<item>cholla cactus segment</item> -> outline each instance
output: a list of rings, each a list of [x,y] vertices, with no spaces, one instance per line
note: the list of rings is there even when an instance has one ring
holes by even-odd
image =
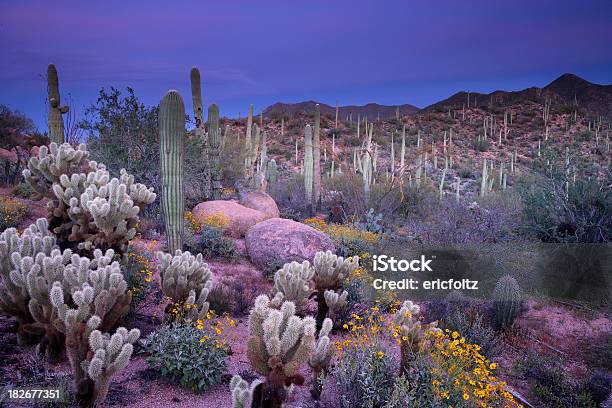
[[[162,289],[165,295],[171,298],[176,302],[183,302],[187,300],[190,291],[200,292],[204,288],[210,289],[212,282],[211,280],[212,276],[209,266],[205,263],[201,254],[194,256],[188,251],[184,251],[177,250],[174,256],[163,252],[158,252],[157,257],[160,263],[159,267],[162,280]]]
[[[18,322],[18,337],[20,341],[26,341],[28,336],[23,332],[25,324],[34,323],[34,318],[31,313],[29,304],[32,298],[28,289],[28,276],[32,269],[38,270],[41,266],[42,258],[51,255],[52,251],[57,249],[55,238],[49,233],[47,220],[41,218],[31,225],[20,234],[13,228],[7,229],[0,234],[0,311],[15,317]]]
[[[49,197],[48,210],[49,229],[57,236],[59,245],[63,248],[78,249],[90,254],[94,247],[105,249],[112,248],[121,253],[125,252],[128,243],[136,234],[136,226],[139,220],[138,214],[143,207],[153,202],[156,196],[152,189],[134,182],[134,177],[122,169],[119,178],[111,178],[104,165],[88,159],[89,154],[83,144],[76,149],[68,144],[58,145],[52,142],[49,147],[42,146],[37,157],[32,157],[23,173],[25,180],[37,193],[38,198]]]
[[[334,254],[330,251],[324,252],[316,252],[313,263],[315,271],[314,280],[317,290],[325,290],[329,289],[334,290],[341,288],[343,279],[359,266],[359,257],[353,257],[345,259]]]
[[[279,309],[270,307],[270,299],[265,295],[260,295],[256,300],[249,318],[249,336],[247,354],[254,369],[263,375],[267,376],[272,372],[289,378],[298,374],[300,366],[307,361],[315,346],[315,323],[313,318],[309,317],[301,318],[295,315],[295,306],[293,302],[284,301]]]
[[[101,404],[107,396],[110,383],[110,378],[119,371],[126,367],[133,352],[133,344],[137,341],[140,336],[140,332],[137,328],[129,331],[123,327],[119,327],[112,336],[106,333],[104,334],[98,330],[93,330],[89,336],[89,345],[92,355],[91,360],[85,360],[80,364],[83,370],[94,383],[93,402],[95,406]]]
[[[344,290],[341,294],[330,290],[325,290],[324,295],[325,303],[329,309],[329,313],[334,316],[336,316],[344,311],[348,308],[348,292]]]
[[[286,263],[283,267],[275,273],[274,280],[274,292],[283,294],[284,299],[294,302],[298,310],[302,310],[308,298],[311,293],[310,282],[314,275],[314,270],[308,261],[303,261],[301,264],[295,261],[290,263]]]
[[[309,365],[317,372],[326,371],[333,356],[333,348],[329,346],[331,344],[329,336],[333,325],[332,320],[328,318],[326,318],[319,333],[319,337],[315,348],[309,359]]]
[[[243,380],[240,375],[234,375],[230,382],[230,390],[232,398],[232,408],[252,408],[253,397],[255,390],[263,381],[257,379],[253,381],[250,385],[247,381]]]

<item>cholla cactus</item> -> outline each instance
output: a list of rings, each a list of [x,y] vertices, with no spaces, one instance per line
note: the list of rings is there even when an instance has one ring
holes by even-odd
[[[293,302],[284,301],[279,309],[270,306],[270,299],[265,295],[260,295],[256,300],[249,318],[249,337],[247,349],[247,355],[254,369],[266,377],[266,382],[262,386],[262,399],[257,406],[281,407],[287,396],[286,388],[292,384],[303,385],[304,379],[299,373],[300,366],[308,360],[315,347],[315,321],[310,317],[301,318],[295,315],[295,306]]]
[[[331,317],[336,317],[343,312],[348,308],[348,292],[344,290],[341,294],[331,290],[325,290],[324,295],[325,303],[329,309],[329,313]]]
[[[340,301],[340,298],[336,299],[331,294],[327,294],[327,300],[326,299],[326,291],[336,292],[342,289],[344,278],[359,266],[359,257],[353,257],[345,259],[334,254],[330,251],[316,253],[313,261],[315,272],[313,280],[315,284],[317,307],[316,326],[318,331],[320,331],[324,320],[327,316],[329,311],[329,306],[326,300],[333,301]],[[342,304],[338,303],[333,305],[338,307]],[[343,293],[344,300],[347,300]]]
[[[274,293],[283,293],[283,299],[294,302],[296,308],[299,312],[303,311],[305,305],[311,293],[310,282],[314,275],[314,270],[308,261],[304,261],[300,263],[293,261],[294,262],[284,264],[283,268],[276,272],[274,278]]]
[[[438,330],[436,321],[424,326],[415,317],[420,311],[420,307],[411,301],[405,301],[399,311],[395,314],[393,323],[395,327],[394,336],[398,338],[401,351],[401,371],[404,375],[408,372],[411,356],[418,351],[422,351],[425,345],[425,334],[426,330]]]
[[[328,368],[334,353],[333,347],[330,347],[331,343],[329,336],[333,325],[332,320],[328,318],[326,318],[323,323],[315,349],[311,355],[308,363],[313,370],[313,385],[311,391],[311,395],[315,400],[319,400],[321,394],[323,377],[327,374]]]
[[[88,159],[89,154],[83,144],[76,149],[68,144],[58,145],[52,142],[49,147],[41,146],[38,157],[32,157],[23,173],[26,182],[31,185],[37,194],[37,198],[49,197],[48,210],[49,229],[56,235],[60,247],[78,250],[83,254],[91,255],[95,246],[103,250],[113,249],[120,254],[124,253],[130,240],[135,236],[140,210],[155,200],[156,196],[152,189],[135,182],[133,177],[122,169],[119,178],[111,178],[104,165]]]
[[[34,319],[29,309],[29,304],[31,299],[27,286],[27,275],[23,263],[25,258],[27,263],[32,265],[35,257],[39,254],[46,256],[50,255],[52,251],[57,248],[55,238],[49,233],[47,219],[41,218],[31,225],[20,234],[13,228],[7,229],[0,234],[0,311],[16,318],[18,325],[17,331],[19,344],[25,344],[32,343],[37,337],[25,330],[26,325],[33,323]]]
[[[493,296],[495,309],[495,319],[498,327],[505,329],[511,327],[519,311],[521,299],[521,292],[518,283],[514,277],[510,275],[506,275],[499,279],[495,287]]]
[[[94,330],[89,336],[89,343],[91,351],[93,355],[90,360],[84,360],[82,363],[82,368],[93,382],[93,394],[91,399],[95,407],[103,402],[107,396],[110,383],[110,378],[119,371],[126,367],[133,352],[133,344],[137,341],[140,336],[140,332],[137,328],[129,331],[123,327],[119,327],[111,337],[108,333],[103,334],[100,330]]]
[[[172,302],[180,307],[184,319],[192,321],[204,318],[208,312],[209,308],[209,304],[206,300],[212,286],[212,275],[209,266],[204,262],[201,254],[194,256],[188,251],[183,252],[178,249],[174,256],[163,252],[158,252],[157,257],[160,262],[159,268],[162,281],[162,290],[165,295],[172,299]]]
[[[91,404],[95,397],[95,390],[94,381],[88,377],[87,371],[88,367],[82,363],[88,359],[90,336],[96,329],[106,333],[116,325],[117,321],[128,312],[131,299],[131,295],[127,290],[127,284],[120,269],[118,262],[112,260],[115,254],[111,249],[104,253],[98,249],[94,251],[93,259],[72,255],[69,262],[64,268],[64,280],[54,282],[49,293],[49,297],[56,317],[53,322],[54,327],[66,336],[66,350],[73,374],[77,394],[86,404]]]
[[[250,384],[246,381],[242,379],[240,375],[234,375],[230,382],[230,390],[232,397],[232,408],[250,408],[253,406],[253,402],[257,387],[263,383],[261,380],[256,379]]]

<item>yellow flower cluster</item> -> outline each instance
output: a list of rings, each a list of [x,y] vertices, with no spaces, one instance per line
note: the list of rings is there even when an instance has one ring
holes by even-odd
[[[470,400],[474,406],[485,407],[501,406],[506,407],[519,407],[512,394],[508,391],[506,383],[497,379],[493,372],[498,366],[485,358],[480,352],[480,346],[467,343],[465,339],[457,332],[434,330],[428,330],[424,333],[431,347],[427,349],[433,363],[432,374],[434,378],[432,382],[432,388],[436,396],[442,400],[449,400],[452,395],[460,394],[465,401]]]
[[[200,339],[200,343],[204,343],[210,340],[214,341],[214,346],[219,349],[223,349],[227,350],[229,348],[229,344],[228,340],[222,337],[226,331],[230,330],[235,327],[236,323],[230,316],[224,316],[216,320],[213,313],[209,311],[205,319],[200,319],[195,322],[195,326],[197,330],[207,333],[214,333],[213,337],[207,334],[203,334],[202,338]]]
[[[340,224],[327,224],[325,221],[318,218],[313,217],[305,219],[304,223],[312,227],[325,233],[335,240],[353,241],[357,241],[357,240],[366,242],[370,244],[375,244],[380,240],[381,236],[375,233],[367,231],[363,231],[348,225]]]
[[[185,212],[184,218],[186,222],[186,226],[194,233],[200,233],[202,228],[204,225],[215,228],[227,228],[230,223],[229,217],[224,214],[220,212],[215,213],[207,215],[203,220],[196,219],[192,212]]]
[[[24,218],[28,212],[28,208],[25,204],[20,201],[16,199],[4,197],[0,197],[0,224],[3,228],[16,227]]]
[[[515,408],[520,406],[508,391],[506,383],[498,380],[492,373],[498,367],[479,353],[481,347],[470,344],[457,332],[441,331],[432,325],[422,325],[424,345],[420,350],[432,362],[432,389],[439,400],[450,400],[452,395],[460,395],[464,401],[470,401],[470,406]],[[378,303],[360,315],[353,312],[350,321],[342,326],[348,333],[345,337],[334,342],[335,349],[341,354],[345,349],[377,345],[381,341],[390,340],[400,345],[411,340],[394,321],[394,315],[382,313]],[[381,359],[385,353],[375,349],[373,353]],[[413,318],[411,313],[407,318]]]
[[[131,250],[127,255],[129,260],[139,265],[139,269],[135,272],[140,282],[140,278],[144,278],[144,281],[148,283],[151,282],[153,273],[155,266],[153,262],[148,258],[142,254],[138,252]],[[154,241],[150,241],[152,242],[145,244],[148,246],[155,246],[158,244]],[[143,289],[136,287],[131,289],[133,293]]]

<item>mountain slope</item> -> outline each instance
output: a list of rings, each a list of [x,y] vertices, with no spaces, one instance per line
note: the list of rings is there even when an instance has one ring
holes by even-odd
[[[361,106],[352,105],[339,107],[339,120],[344,120],[351,112],[355,121],[358,116],[367,116],[371,121],[380,115],[380,119],[389,119],[395,117],[397,108],[399,107],[400,115],[408,115],[418,111],[417,107],[407,104],[396,106],[389,106],[371,103]],[[297,114],[309,114],[313,113],[317,102],[313,101],[307,101],[293,104],[287,103],[276,103],[264,109],[263,113],[265,117],[269,117],[282,115],[289,116],[293,116]],[[319,103],[322,115],[327,115],[335,117],[335,107],[323,103]]]

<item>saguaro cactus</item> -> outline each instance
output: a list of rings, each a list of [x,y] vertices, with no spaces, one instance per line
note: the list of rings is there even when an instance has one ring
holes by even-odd
[[[58,144],[64,143],[64,124],[62,115],[69,111],[69,106],[61,106],[59,87],[59,83],[57,71],[53,64],[49,64],[47,71],[48,92],[49,104],[49,111],[48,124],[50,136],[50,140]]]
[[[183,101],[179,93],[174,90],[169,90],[161,101],[159,111],[160,145],[161,172],[162,184],[162,204],[164,215],[168,250],[172,253],[183,248],[182,244],[184,224],[184,188],[183,183],[184,161],[185,113]]]
[[[208,117],[209,127],[208,131],[209,143],[209,160],[208,173],[210,174],[211,184],[211,198],[218,201],[221,197],[221,180],[220,157],[220,139],[219,116],[219,108],[215,103],[209,106]]]
[[[209,137],[204,131],[203,108],[201,90],[201,86],[200,73],[197,67],[192,67],[190,75],[194,115],[196,124],[195,131],[196,138],[202,141],[202,160],[205,171],[203,175],[204,179],[203,181],[204,197],[208,199],[211,195],[211,182],[212,176],[209,161]]]
[[[320,162],[321,158],[320,137],[320,105],[316,103],[315,110],[314,137],[313,138],[313,196],[314,206],[318,208],[320,202],[321,194],[321,166]]]
[[[305,198],[308,206],[310,210],[312,210],[313,188],[313,156],[312,133],[312,129],[310,125],[306,125],[304,135],[304,172],[305,194]]]

